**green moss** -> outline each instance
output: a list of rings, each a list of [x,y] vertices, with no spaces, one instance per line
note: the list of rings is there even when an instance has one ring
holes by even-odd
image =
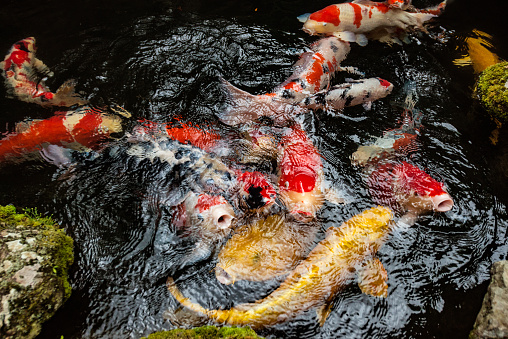
[[[240,339],[256,339],[260,338],[250,327],[223,327],[219,328],[214,326],[203,326],[187,330],[181,329],[177,329],[170,331],[162,331],[151,334],[147,337],[140,339],[172,339],[176,338],[185,339],[213,339],[217,338]]]
[[[10,336],[15,333],[17,337],[32,338],[39,333],[42,323],[50,318],[63,303],[69,298],[72,289],[68,281],[68,269],[73,262],[73,240],[49,217],[44,217],[39,214],[36,209],[24,209],[19,214],[14,206],[0,206],[0,231],[5,232],[4,237],[0,239],[0,251],[7,246],[2,246],[2,242],[19,242],[20,249],[12,251],[5,251],[0,257],[9,261],[11,267],[0,272],[0,296],[5,297],[9,296],[9,327],[0,328],[0,336]],[[41,281],[33,285],[21,285],[13,279],[13,275],[22,268],[30,265],[40,265],[37,269]],[[24,253],[36,253],[38,259],[21,259],[20,254]]]
[[[508,62],[502,62],[491,66],[486,69],[480,74],[476,87],[476,92],[480,101],[492,117],[502,121],[508,121],[508,87],[507,83],[508,79]]]
[[[18,213],[15,207],[11,205],[5,206],[0,206],[0,230],[5,229],[11,226],[16,224],[20,224],[24,226],[38,227],[45,228],[54,229],[59,226],[49,217],[44,217],[38,213],[37,208],[31,208],[23,209],[23,213]]]

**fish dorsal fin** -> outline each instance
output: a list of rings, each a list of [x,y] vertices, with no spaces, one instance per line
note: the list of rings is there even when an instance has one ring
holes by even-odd
[[[352,3],[364,5],[376,5],[379,3],[373,2],[375,1],[365,0],[355,0],[353,1],[352,2]]]
[[[358,278],[358,282],[359,286],[363,293],[374,296],[379,297],[387,297],[388,290],[387,277],[387,273],[383,265],[378,258],[372,258],[363,262],[361,266],[357,271]]]

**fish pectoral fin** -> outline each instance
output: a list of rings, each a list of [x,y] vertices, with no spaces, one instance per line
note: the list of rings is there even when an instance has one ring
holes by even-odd
[[[181,269],[187,266],[204,260],[210,257],[212,253],[212,245],[208,242],[202,241],[198,241],[198,242],[192,251],[188,254],[183,257],[179,262],[179,268]]]
[[[388,287],[387,280],[388,278],[386,270],[383,265],[378,258],[373,258],[364,262],[361,267],[357,270],[358,280],[359,280],[358,284],[363,293],[374,296],[379,297],[387,297],[388,291]]]
[[[316,311],[318,322],[321,327],[323,326],[327,318],[331,312],[333,304],[330,299],[329,301],[328,301],[317,309]]]
[[[336,205],[342,204],[346,203],[345,198],[340,196],[336,190],[332,188],[326,188],[324,191],[324,196],[326,200]]]
[[[83,99],[81,95],[75,91],[76,84],[77,84],[75,80],[69,79],[60,86],[55,93],[55,99],[62,101],[57,105],[61,106],[65,106],[69,107],[77,104],[80,105],[84,105],[88,103],[88,100]]]

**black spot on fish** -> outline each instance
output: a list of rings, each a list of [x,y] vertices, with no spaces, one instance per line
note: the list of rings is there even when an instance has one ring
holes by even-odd
[[[285,89],[282,93],[282,97],[286,99],[290,99],[294,98],[294,95],[292,91],[287,89]]]
[[[335,54],[338,50],[338,46],[333,42],[331,42],[330,45],[330,47]]]
[[[247,205],[250,209],[256,209],[264,206],[265,204],[263,196],[261,195],[262,187],[259,187],[251,186],[247,189],[249,194],[245,201]]]
[[[349,92],[349,88],[347,88],[347,90],[346,88],[340,96],[340,99],[345,100],[348,92]]]
[[[222,176],[225,181],[230,181],[232,180],[231,173],[227,172],[224,172]]]
[[[345,106],[347,107],[351,105],[351,104],[354,99],[354,97],[350,95],[348,95],[345,102]]]
[[[329,73],[329,69],[328,65],[324,64],[322,67],[323,71],[324,74]]]
[[[372,94],[369,90],[369,93],[368,91],[365,97],[366,98],[370,98]]]
[[[314,95],[315,101],[317,104],[324,105],[326,104],[326,94],[324,93],[316,93],[318,94]]]

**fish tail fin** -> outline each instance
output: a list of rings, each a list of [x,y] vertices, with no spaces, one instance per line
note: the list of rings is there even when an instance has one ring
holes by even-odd
[[[185,326],[197,327],[203,325],[209,318],[208,313],[210,312],[204,308],[200,304],[194,303],[189,299],[184,296],[178,288],[172,277],[168,277],[166,284],[167,287],[172,296],[186,309],[192,313],[190,314],[181,310],[168,310],[165,314],[165,318],[175,325],[180,327]]]
[[[64,82],[58,89],[55,93],[53,100],[55,105],[69,107],[77,104],[80,105],[84,105],[88,103],[88,101],[82,98],[80,94],[76,93],[75,89],[76,81],[71,79]]]
[[[436,16],[437,16],[441,15],[444,11],[447,4],[447,0],[445,0],[438,4],[439,5],[434,6],[419,10],[418,12],[420,13],[429,14]]]
[[[222,85],[228,96],[227,100],[229,104],[227,108],[218,114],[219,119],[224,123],[228,125],[236,125],[246,123],[257,119],[263,114],[260,114],[261,111],[256,109],[256,102],[258,101],[258,97],[236,87],[224,79],[221,79]]]

